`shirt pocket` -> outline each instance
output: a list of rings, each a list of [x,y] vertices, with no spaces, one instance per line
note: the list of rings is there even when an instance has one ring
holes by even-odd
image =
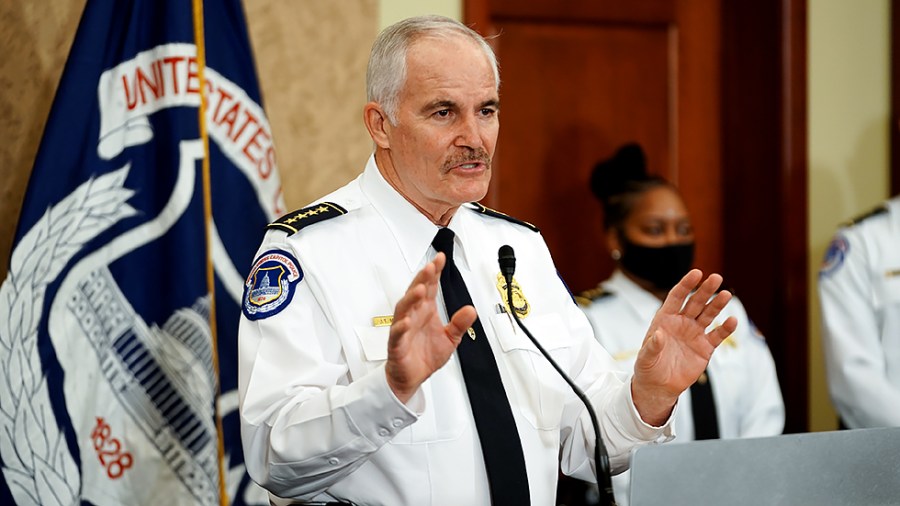
[[[466,427],[465,410],[457,408],[467,402],[464,386],[454,378],[447,366],[437,371],[420,387],[425,400],[426,408],[415,423],[403,429],[391,440],[391,444],[415,444],[454,440],[460,437]],[[386,326],[376,327],[354,327],[368,372],[378,368],[387,358],[387,351],[390,327]]]
[[[882,283],[877,285],[876,300],[874,307],[875,319],[880,331],[881,344],[885,354],[887,363],[892,364],[900,363],[900,332],[896,331],[900,328],[900,268],[893,267],[885,270]]]
[[[503,356],[508,378],[512,383],[506,387],[515,391],[510,397],[518,410],[531,425],[540,430],[555,430],[559,427],[566,400],[572,393],[568,385],[522,330],[506,313],[491,316],[491,324],[496,334]],[[554,360],[564,371],[568,371],[574,342],[558,314],[530,315],[523,323]]]
[[[377,327],[373,326],[371,327],[353,327],[356,333],[360,343],[360,347],[363,353],[363,359],[370,364],[369,370],[374,368],[387,359],[387,347],[388,345],[390,326],[383,326]]]
[[[882,283],[876,284],[876,297],[880,300],[884,301],[886,305],[895,305],[900,303],[900,268],[886,268],[882,275],[883,279]]]
[[[890,328],[900,322],[900,276],[896,268],[881,265],[872,276],[876,276],[871,285],[871,310],[874,314],[880,329]]]

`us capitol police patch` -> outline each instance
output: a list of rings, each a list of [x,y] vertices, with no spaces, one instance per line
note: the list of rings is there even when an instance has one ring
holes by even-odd
[[[265,252],[255,260],[250,273],[245,282],[242,309],[244,315],[251,320],[256,320],[275,315],[285,308],[292,298],[296,286],[303,278],[303,273],[297,260],[288,252],[276,249]]]
[[[841,267],[849,250],[850,246],[843,234],[837,233],[830,244],[826,252],[825,256],[821,265],[819,275],[822,276],[829,276]]]

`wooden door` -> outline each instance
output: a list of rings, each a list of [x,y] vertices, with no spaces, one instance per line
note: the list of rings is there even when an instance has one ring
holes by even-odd
[[[540,226],[563,278],[574,292],[593,286],[610,272],[612,264],[603,247],[600,207],[588,189],[588,178],[595,161],[610,156],[620,144],[634,140],[644,145],[650,169],[681,187],[696,227],[698,267],[723,273],[729,288],[735,289],[765,337],[775,358],[787,410],[786,432],[807,430],[807,331],[806,218],[806,0],[759,0],[755,2],[724,2],[720,0],[530,0],[465,0],[465,21],[483,34],[491,36],[501,64],[501,126],[492,187],[485,204]]]
[[[681,188],[696,225],[699,267],[720,271],[722,265],[719,142],[718,80],[706,78],[718,74],[718,0],[695,2],[659,1],[611,2],[583,1],[490,2],[487,18],[467,20],[484,33],[500,34],[492,40],[501,63],[501,126],[492,187],[486,204],[540,226],[563,278],[574,292],[592,287],[609,274],[613,266],[604,247],[601,209],[587,185],[594,163],[611,155],[625,142],[639,142],[645,149],[650,171],[662,175]]]

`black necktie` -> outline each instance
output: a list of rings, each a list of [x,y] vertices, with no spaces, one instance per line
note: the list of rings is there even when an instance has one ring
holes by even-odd
[[[492,503],[496,505],[530,505],[530,496],[523,452],[510,405],[491,348],[479,318],[463,337],[457,351],[476,425],[487,471]],[[441,289],[449,317],[465,305],[473,305],[470,295],[453,260],[453,242],[454,234],[449,228],[440,228],[432,243],[436,250],[445,254],[447,260],[440,279]]]
[[[694,422],[695,440],[719,439],[719,432],[716,409],[711,386],[711,378],[708,371],[705,371],[697,381],[690,387],[692,413]]]

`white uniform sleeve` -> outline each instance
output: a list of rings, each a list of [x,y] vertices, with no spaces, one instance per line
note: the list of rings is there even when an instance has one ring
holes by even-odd
[[[829,389],[837,410],[850,428],[889,426],[900,426],[900,390],[888,380],[879,326],[874,311],[872,283],[875,274],[867,263],[867,245],[856,236],[840,234],[834,240],[846,239],[848,246],[843,264],[820,273],[818,283],[823,329],[822,333]]]
[[[394,396],[387,384],[383,366],[351,382],[339,338],[313,293],[308,280],[302,279],[294,289],[292,300],[278,313],[252,321],[242,314],[239,335],[239,381],[241,429],[245,461],[249,475],[263,487],[282,497],[312,498],[356,469],[398,432],[415,421],[418,417]],[[291,251],[289,245],[277,244],[263,245],[260,252],[275,248]],[[415,396],[410,403],[422,402]]]
[[[574,302],[569,302],[563,310],[571,334],[577,338],[579,360],[574,360],[569,374],[584,391],[597,415],[601,434],[610,458],[611,471],[615,474],[627,469],[631,452],[640,445],[663,442],[674,438],[671,426],[672,416],[659,428],[644,423],[635,407],[631,396],[630,375],[618,371],[615,362],[602,346],[594,339],[592,328],[586,316]],[[566,406],[563,421],[561,464],[563,473],[585,480],[594,481],[595,476],[594,449],[595,434],[589,414],[580,400],[574,394]],[[561,293],[561,300],[569,296],[565,293]],[[572,425],[575,430],[564,430]],[[560,282],[561,289],[565,291],[564,285]]]

